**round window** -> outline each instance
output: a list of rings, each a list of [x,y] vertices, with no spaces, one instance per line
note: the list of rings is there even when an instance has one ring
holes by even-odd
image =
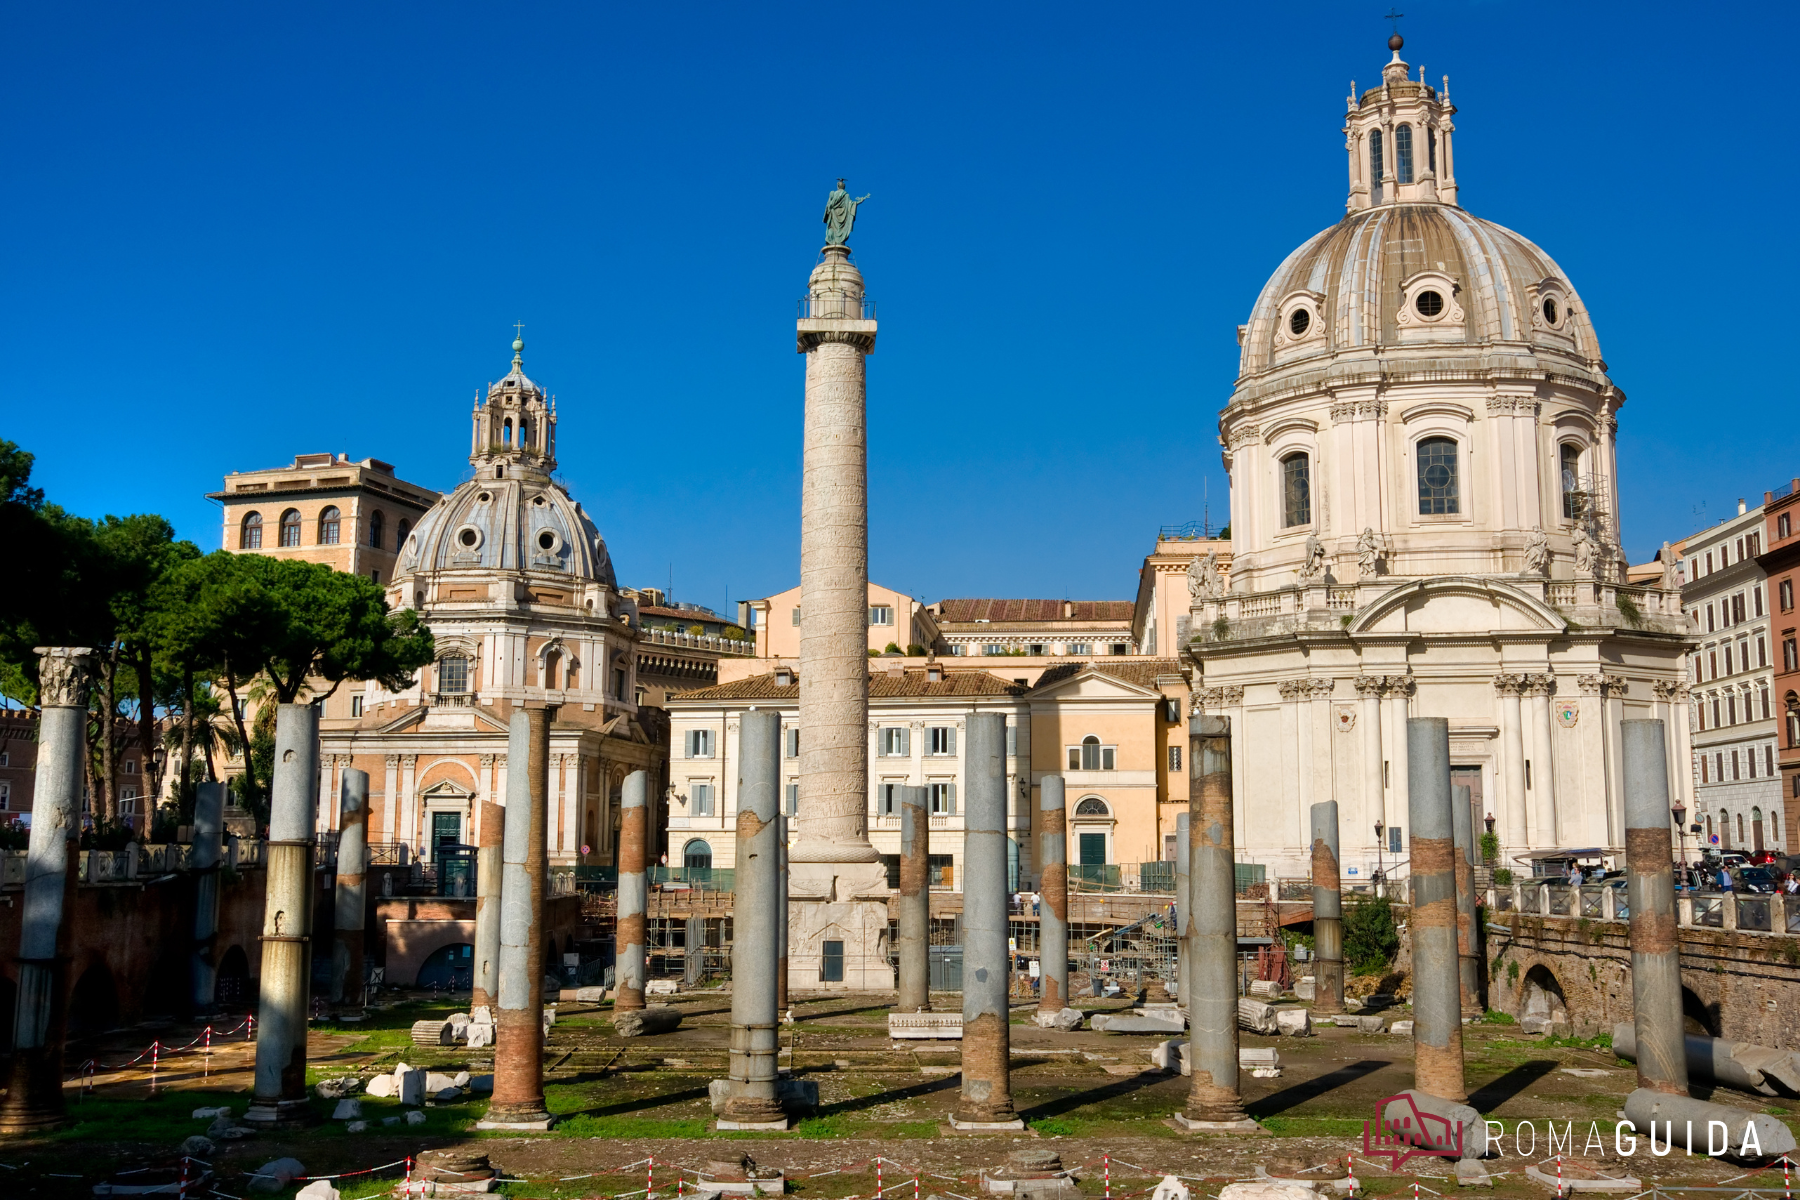
[[[477,499],[479,503],[488,503],[491,499],[490,493],[486,492],[482,492],[478,494]]]
[[[459,541],[463,546],[472,548],[477,544],[478,538],[477,532],[472,528],[465,528],[459,532]]]
[[[1542,307],[1543,314],[1546,322],[1553,327],[1558,324],[1560,314],[1558,305],[1554,297],[1546,297],[1543,302]]]
[[[1447,488],[1451,481],[1451,471],[1447,466],[1441,463],[1436,463],[1427,466],[1421,476],[1427,485],[1435,489]]]
[[[1296,336],[1304,335],[1310,327],[1312,321],[1310,312],[1304,308],[1298,308],[1291,315],[1288,322],[1291,333]]]
[[[1420,315],[1429,318],[1436,317],[1444,311],[1444,301],[1442,295],[1434,290],[1424,290],[1417,295],[1414,302],[1416,308]]]
[[[555,548],[557,539],[555,534],[549,530],[545,530],[539,534],[537,540],[540,547],[546,550],[552,550]]]

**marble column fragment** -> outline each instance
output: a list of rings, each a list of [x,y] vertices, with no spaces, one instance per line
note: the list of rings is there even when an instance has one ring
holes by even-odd
[[[922,787],[904,786],[899,788],[901,825],[900,877],[897,900],[897,923],[898,979],[896,1011],[904,1013],[929,1011],[929,830],[928,791]]]
[[[779,817],[781,722],[778,711],[753,708],[743,714],[740,726],[739,781],[735,827],[734,919],[728,1095],[718,1124],[719,1129],[787,1129],[787,1119],[777,1095],[778,1020],[776,974],[779,940],[777,931],[780,864]]]
[[[244,1117],[245,1124],[273,1129],[314,1122],[305,1077],[309,1013],[315,817],[319,776],[318,710],[310,704],[282,704],[277,708],[275,752],[266,861],[266,893],[253,1099]]]
[[[984,1130],[1024,1129],[1013,1108],[1010,1093],[1009,995],[1012,957],[1008,942],[1007,788],[1005,762],[1005,717],[998,713],[974,713],[967,719],[965,754],[964,949],[963,1000],[962,1083],[958,1107],[951,1117],[953,1128]]]
[[[1464,1016],[1478,1016],[1486,1010],[1480,986],[1479,915],[1474,873],[1476,850],[1473,832],[1472,791],[1467,785],[1452,786],[1452,807],[1455,871],[1458,959],[1461,1009]]]
[[[615,1001],[615,1012],[645,1008],[644,990],[647,967],[647,853],[649,842],[648,805],[648,773],[638,770],[627,775],[622,791],[619,851],[618,900],[616,935],[616,973],[618,990]]]
[[[223,815],[229,791],[224,783],[198,783],[195,788],[195,808],[190,868],[195,877],[196,897],[194,928],[195,950],[191,968],[194,1011],[204,1015],[216,1011],[217,958],[216,943],[223,836]]]
[[[1674,1095],[1688,1095],[1689,1079],[1686,1056],[1672,855],[1671,820],[1663,722],[1654,720],[1634,720],[1621,722],[1625,793],[1626,857],[1638,1087]]]
[[[501,892],[504,873],[503,845],[507,809],[496,801],[493,787],[484,787],[480,808],[476,858],[476,919],[471,1008],[486,1007],[491,1012],[498,1000],[499,978]]]
[[[67,990],[65,979],[71,940],[78,859],[88,703],[93,650],[80,647],[39,647],[39,737],[34,779],[33,821],[29,836],[22,902],[18,985],[15,1004],[12,1057],[6,1095],[0,1099],[0,1133],[31,1133],[57,1128],[67,1123],[63,1097],[63,1059]]]
[[[332,1002],[358,1009],[364,1005],[364,940],[367,855],[366,831],[369,775],[358,768],[345,768],[340,786],[340,826],[335,887],[335,940],[332,976]]]
[[[1047,1020],[1068,1006],[1068,889],[1065,781],[1060,774],[1049,774],[1040,780],[1038,859],[1040,870],[1039,891],[1040,987],[1039,1013]]]
[[[542,1080],[545,953],[544,932],[549,774],[549,723],[547,710],[540,706],[513,710],[509,725],[508,799],[503,848],[499,977],[493,1098],[478,1128],[544,1129],[550,1126]]]
[[[1416,1089],[1459,1104],[1466,1100],[1462,1038],[1460,986],[1457,947],[1457,895],[1447,719],[1440,718],[1409,718],[1407,725],[1412,906],[1409,922],[1413,945],[1413,996]]]
[[[1337,801],[1314,803],[1310,809],[1313,918],[1316,958],[1314,965],[1314,1008],[1321,1013],[1341,1013],[1344,1009],[1344,984],[1341,881],[1339,855],[1339,822]]]

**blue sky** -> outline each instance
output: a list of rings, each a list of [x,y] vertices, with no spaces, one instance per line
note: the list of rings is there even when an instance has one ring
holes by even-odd
[[[464,477],[473,394],[505,371],[514,321],[525,321],[527,370],[559,395],[562,474],[606,535],[622,579],[716,607],[797,583],[802,362],[793,351],[793,312],[822,238],[818,214],[835,176],[872,195],[852,240],[883,325],[870,367],[872,576],[918,596],[1130,597],[1158,526],[1227,512],[1215,422],[1236,370],[1235,326],[1287,251],[1340,216],[1346,179],[1339,120],[1350,79],[1372,84],[1385,57],[1385,5],[1278,5],[86,5],[13,6],[7,88],[2,436],[31,448],[52,498],[82,513],[160,510],[207,550],[219,544],[214,491],[223,475],[325,450],[392,460],[406,479],[445,489]],[[1791,426],[1792,301],[1763,289],[1795,274],[1790,76],[1795,7],[1411,2],[1405,5],[1406,59],[1452,81],[1463,205],[1545,246],[1581,289],[1626,404],[1620,434],[1623,533],[1634,560],[1800,472]]]

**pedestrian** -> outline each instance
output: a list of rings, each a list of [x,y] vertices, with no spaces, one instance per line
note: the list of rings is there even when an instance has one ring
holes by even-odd
[[[1728,867],[1722,863],[1719,869],[1717,877],[1717,883],[1721,892],[1734,892],[1734,883]]]
[[[1790,895],[1800,893],[1800,878],[1793,873],[1788,873],[1785,878],[1782,889],[1785,894]]]

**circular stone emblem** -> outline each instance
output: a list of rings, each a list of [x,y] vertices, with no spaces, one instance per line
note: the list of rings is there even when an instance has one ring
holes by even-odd
[[[1573,701],[1564,701],[1556,707],[1556,717],[1560,724],[1566,728],[1573,728],[1579,722],[1579,706]]]

